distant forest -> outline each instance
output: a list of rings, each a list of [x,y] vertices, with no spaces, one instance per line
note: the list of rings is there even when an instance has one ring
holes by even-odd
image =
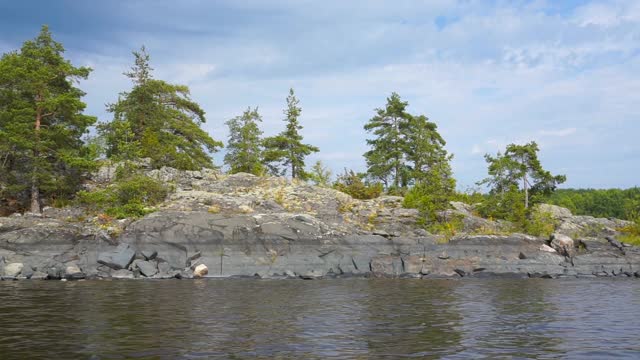
[[[640,187],[636,187],[628,189],[557,189],[550,197],[547,202],[570,209],[575,215],[588,215],[596,217],[616,218],[623,219],[632,220],[638,217],[638,211],[640,203]]]

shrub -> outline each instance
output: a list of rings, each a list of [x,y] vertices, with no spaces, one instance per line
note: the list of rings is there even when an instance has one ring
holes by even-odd
[[[640,217],[637,217],[633,224],[620,229],[623,235],[619,237],[620,241],[631,245],[640,246]]]
[[[465,227],[461,218],[462,217],[454,217],[448,221],[442,222],[436,222],[427,227],[428,231],[435,234],[442,235],[442,238],[438,241],[441,243],[447,243]]]
[[[557,222],[550,213],[546,212],[537,211],[533,211],[530,217],[525,221],[524,226],[524,232],[531,235],[542,237],[549,237],[554,232],[557,225]]]
[[[363,200],[377,198],[383,193],[383,185],[379,183],[368,184],[363,181],[363,174],[357,174],[351,170],[345,170],[345,174],[339,175],[333,186],[334,189],[348,194],[354,198]]]
[[[117,172],[115,183],[104,189],[89,192],[87,191],[82,191],[78,193],[78,201],[93,210],[103,212],[108,215],[117,218],[135,218],[143,216],[153,211],[150,207],[163,201],[169,193],[170,189],[160,182],[141,174],[136,173],[134,169],[124,167]]]
[[[446,191],[432,187],[428,184],[421,183],[416,185],[408,191],[404,197],[403,204],[404,207],[418,209],[426,223],[432,223],[436,221],[438,212],[449,208],[451,198],[451,194]]]

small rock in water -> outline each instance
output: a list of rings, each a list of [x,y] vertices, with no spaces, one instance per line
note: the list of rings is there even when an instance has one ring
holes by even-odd
[[[207,266],[203,264],[200,264],[196,266],[193,272],[193,276],[197,278],[203,277],[208,274],[208,268]]]
[[[311,270],[306,272],[300,275],[299,277],[303,279],[317,279],[322,277],[326,274],[321,270],[317,269],[313,269]]]

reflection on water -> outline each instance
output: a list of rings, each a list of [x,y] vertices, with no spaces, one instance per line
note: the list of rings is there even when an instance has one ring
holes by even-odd
[[[394,358],[406,356],[431,359],[448,358],[555,358],[561,357],[600,359],[614,357],[639,358],[640,351],[640,282],[636,280],[408,280],[369,280],[363,279],[308,281],[202,280],[189,281],[0,282],[0,359],[65,358],[121,359],[126,358],[359,358]]]

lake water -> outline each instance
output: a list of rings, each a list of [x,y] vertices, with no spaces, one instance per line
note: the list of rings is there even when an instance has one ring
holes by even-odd
[[[0,359],[126,359],[295,358],[304,359],[353,358],[357,359],[414,357],[432,359],[495,358],[619,358],[640,359],[640,281],[631,279],[515,280],[483,280],[339,279],[310,281],[294,280],[201,280],[43,282],[39,281],[0,282]]]

